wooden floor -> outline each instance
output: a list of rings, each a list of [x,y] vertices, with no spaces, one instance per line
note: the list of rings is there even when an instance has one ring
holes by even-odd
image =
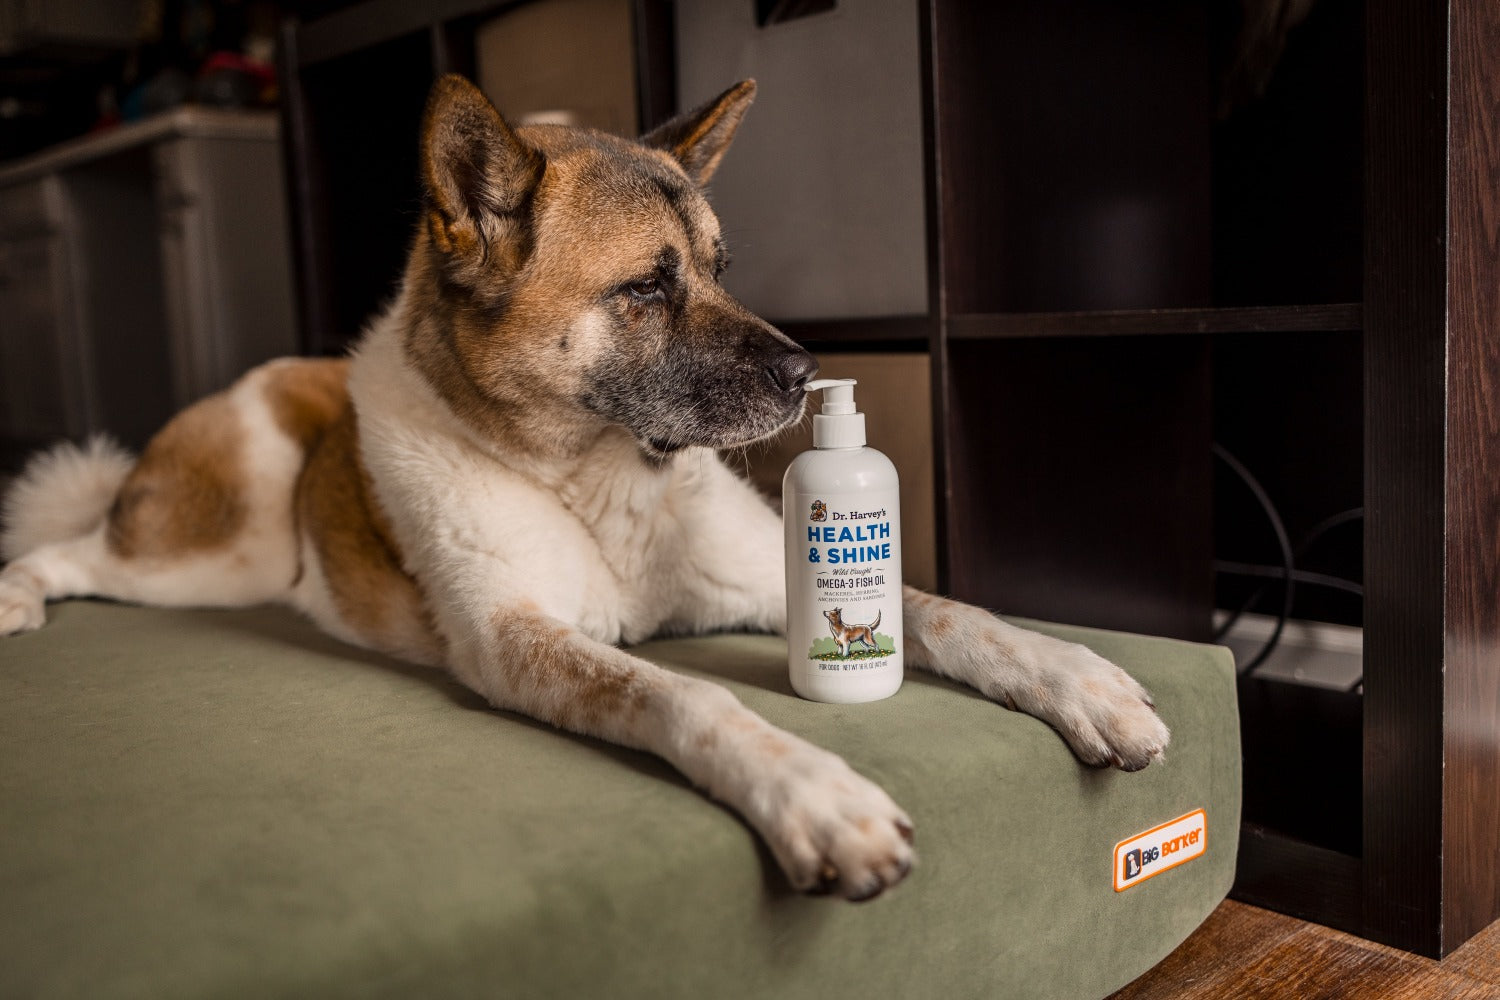
[[[1405,1000],[1497,1000],[1500,996],[1500,921],[1440,962],[1415,956],[1296,919],[1232,901],[1225,901],[1194,934],[1157,966],[1107,1000]]]

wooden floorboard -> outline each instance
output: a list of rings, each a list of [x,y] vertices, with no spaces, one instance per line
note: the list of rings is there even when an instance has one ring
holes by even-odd
[[[1440,963],[1242,903],[1227,900],[1173,953],[1136,981],[1114,994],[1109,1000],[1496,1000],[1500,995],[1500,922],[1490,927]]]
[[[1493,987],[1500,987],[1500,921],[1496,921],[1450,955],[1441,963],[1444,970],[1458,973]],[[1494,994],[1500,997],[1500,988]]]

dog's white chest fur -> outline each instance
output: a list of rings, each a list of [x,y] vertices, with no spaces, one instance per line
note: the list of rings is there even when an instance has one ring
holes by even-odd
[[[636,642],[656,634],[701,630],[712,621],[771,631],[781,627],[785,608],[765,596],[783,592],[779,519],[755,493],[706,449],[687,449],[659,468],[645,461],[630,436],[616,427],[605,431],[582,452],[564,459],[518,461],[467,428],[404,358],[399,338],[399,302],[370,332],[355,358],[348,385],[358,413],[362,456],[409,570],[421,583],[438,624],[448,641],[461,641],[466,613],[477,602],[520,599],[602,641]]]

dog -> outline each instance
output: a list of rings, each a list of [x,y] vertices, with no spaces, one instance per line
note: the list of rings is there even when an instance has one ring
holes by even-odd
[[[434,84],[423,118],[419,154],[426,197],[398,291],[345,360],[277,359],[176,415],[133,460],[108,444],[62,448],[35,460],[7,497],[0,593],[0,635],[42,626],[46,600],[85,595],[170,607],[289,603],[339,639],[448,672],[496,707],[665,758],[706,794],[734,809],[764,839],[793,888],[863,901],[900,882],[914,863],[912,819],[883,791],[834,754],[763,721],[722,686],[662,669],[620,648],[652,637],[730,630],[785,631],[786,614],[780,517],[715,454],[763,439],[800,420],[815,360],[720,286],[729,251],[704,192],[755,94],[751,80],[633,140],[556,124],[512,128],[472,83],[450,75]],[[1085,764],[1137,770],[1162,754],[1170,735],[1140,684],[1086,648],[1012,627],[984,611],[904,587],[906,663],[970,685],[992,699],[1051,723]]]
[[[844,625],[841,616],[842,609],[838,608],[822,612],[824,616],[829,622],[829,628],[839,647],[839,656],[847,659],[852,642],[860,642],[872,650],[878,652],[880,648],[874,637],[874,630],[879,626],[882,612],[878,610],[874,621],[867,625],[854,624]]]

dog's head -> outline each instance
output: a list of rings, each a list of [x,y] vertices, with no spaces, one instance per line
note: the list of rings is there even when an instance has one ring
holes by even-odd
[[[425,374],[462,414],[510,433],[527,422],[560,437],[581,437],[605,423],[626,427],[647,456],[660,460],[685,446],[733,447],[771,435],[801,416],[805,382],[817,371],[812,356],[738,303],[718,283],[729,257],[717,219],[702,192],[729,144],[756,89],[749,80],[634,142],[591,130],[554,126],[510,127],[475,86],[452,75],[435,84],[424,120],[421,160],[428,200],[407,283],[419,316],[409,347]]]
[[[824,617],[828,619],[833,626],[837,627],[841,627],[841,609],[831,609],[823,612]]]

